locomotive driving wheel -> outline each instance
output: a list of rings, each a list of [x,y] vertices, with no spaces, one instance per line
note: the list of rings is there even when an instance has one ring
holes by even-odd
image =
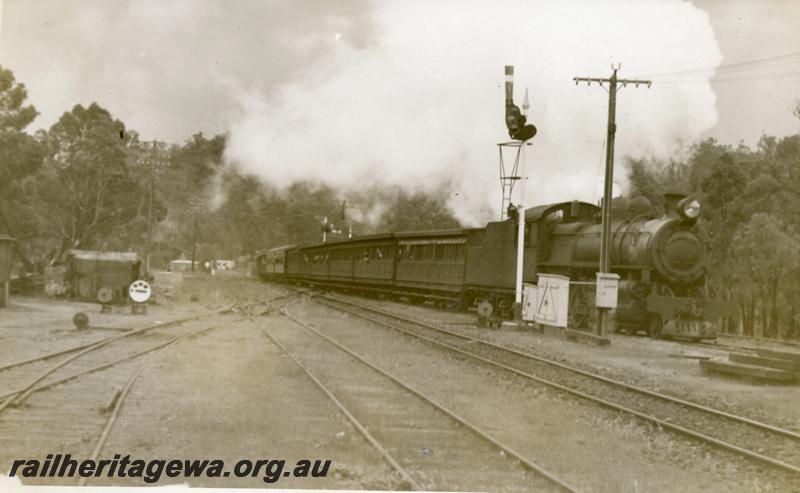
[[[651,338],[655,339],[659,339],[662,337],[663,321],[661,315],[657,314],[652,315],[648,324],[647,331],[647,335]]]
[[[575,330],[592,330],[596,329],[597,321],[597,312],[594,305],[594,290],[587,286],[578,285],[570,288],[568,315],[568,328]]]

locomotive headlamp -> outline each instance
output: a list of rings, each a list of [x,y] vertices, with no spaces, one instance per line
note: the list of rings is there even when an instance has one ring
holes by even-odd
[[[679,215],[686,219],[693,220],[697,219],[699,217],[701,210],[701,206],[700,202],[696,199],[688,197],[679,202],[677,205]]]

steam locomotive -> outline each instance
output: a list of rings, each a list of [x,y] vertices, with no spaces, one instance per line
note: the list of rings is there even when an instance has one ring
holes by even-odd
[[[293,245],[272,249],[256,257],[256,270],[262,279],[296,282],[330,288],[476,308],[484,321],[494,323],[512,317],[514,297],[518,220],[512,217],[503,221],[488,223],[485,228],[475,228],[382,234],[306,246]],[[620,276],[617,307],[613,317],[615,330],[621,332],[645,331],[652,337],[715,338],[717,321],[731,309],[727,304],[710,298],[706,286],[708,239],[697,221],[701,211],[699,200],[669,193],[665,197],[666,213],[657,213],[647,199],[640,197],[626,203],[612,202],[611,270]],[[525,210],[523,281],[535,284],[540,273],[559,274],[570,278],[568,324],[571,329],[593,330],[597,325],[594,282],[599,263],[601,228],[599,207],[585,202],[573,201],[538,206]]]

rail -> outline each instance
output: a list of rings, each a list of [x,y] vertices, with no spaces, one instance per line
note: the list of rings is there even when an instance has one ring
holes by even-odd
[[[465,340],[469,342],[546,364],[629,390],[678,404],[741,423],[782,435],[794,440],[800,439],[800,434],[764,423],[638,387],[582,370],[545,358],[498,345],[482,339],[472,337],[383,310],[336,297],[322,296],[316,299],[331,307],[395,330],[502,369],[562,391],[594,402],[609,408],[632,415],[666,429],[694,438],[748,458],[796,474],[800,474],[800,469],[796,466],[712,437],[650,415],[532,374],[441,341],[414,332],[353,310],[335,305],[339,303],[348,305],[381,315]]]

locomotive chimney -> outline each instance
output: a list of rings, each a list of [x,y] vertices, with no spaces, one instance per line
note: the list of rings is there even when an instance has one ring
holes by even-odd
[[[678,192],[663,193],[664,201],[665,215],[677,215],[677,205],[680,200],[686,197],[686,194]]]

